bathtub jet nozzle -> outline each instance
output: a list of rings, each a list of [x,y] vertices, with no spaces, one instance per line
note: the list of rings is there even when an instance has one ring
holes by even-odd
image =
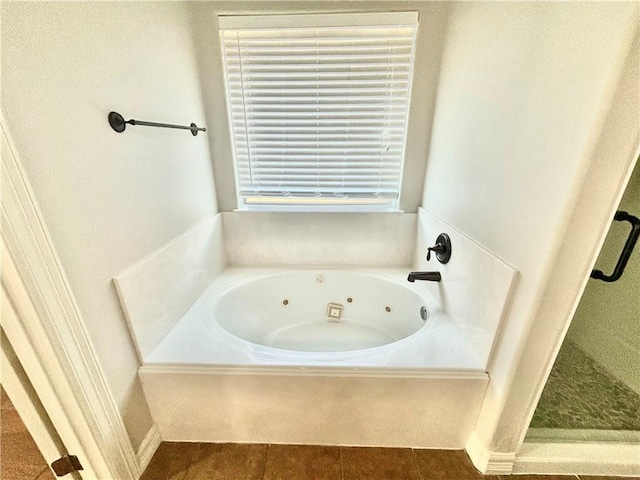
[[[407,280],[412,283],[417,280],[422,281],[428,281],[441,282],[441,276],[440,272],[411,272],[408,276]]]

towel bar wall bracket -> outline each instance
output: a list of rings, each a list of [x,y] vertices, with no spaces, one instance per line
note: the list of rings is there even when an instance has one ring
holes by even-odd
[[[119,133],[125,132],[126,124],[158,127],[190,130],[193,136],[196,136],[199,131],[205,132],[206,128],[202,127],[198,127],[195,123],[191,123],[190,126],[186,126],[143,121],[132,119],[125,121],[121,114],[113,111],[108,114],[108,121],[113,130]]]

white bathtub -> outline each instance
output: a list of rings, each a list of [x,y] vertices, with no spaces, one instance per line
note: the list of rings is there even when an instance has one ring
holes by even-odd
[[[359,272],[345,271],[308,270],[282,273],[249,280],[226,291],[215,299],[213,305],[213,318],[204,321],[208,324],[212,320],[229,333],[250,343],[281,349],[302,352],[346,352],[377,347],[394,343],[415,334],[425,326],[429,310],[425,304],[429,302],[432,310],[436,309],[435,305],[414,291],[387,278]]]
[[[337,368],[368,368],[432,370],[451,369],[484,372],[484,362],[431,295],[424,284],[406,282],[407,270],[343,270],[322,268],[316,269],[259,269],[231,268],[222,273],[145,361],[145,365],[160,364],[236,366],[317,366]],[[343,307],[341,320],[328,318],[329,303]]]
[[[485,362],[435,300],[424,283],[406,281],[408,270],[266,269],[228,268],[221,274],[144,362],[139,374],[153,418],[164,441],[229,442],[463,448],[473,428],[488,384]],[[327,320],[328,303],[342,304],[344,308],[340,322]],[[424,305],[429,313],[425,322],[419,312]]]

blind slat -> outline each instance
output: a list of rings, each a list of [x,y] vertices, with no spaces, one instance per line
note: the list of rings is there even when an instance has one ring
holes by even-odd
[[[317,167],[309,166],[305,168],[301,167],[294,167],[283,165],[279,167],[274,166],[255,169],[255,171],[262,175],[278,177],[284,173],[290,173],[294,172],[302,175],[305,174],[315,174]],[[347,168],[341,165],[337,165],[335,168],[323,167],[323,172],[332,175],[338,173],[346,175],[352,175],[361,173],[366,174],[370,172],[371,168],[359,167]],[[392,165],[385,167],[378,167],[389,175],[394,175],[397,171],[396,165]],[[241,175],[248,175],[248,168],[238,170]]]
[[[404,72],[403,66],[408,70],[412,67],[412,62],[344,62],[336,64],[326,63],[311,64],[315,70],[332,71],[340,72],[353,71],[359,69],[366,71],[372,68],[387,68],[389,72],[397,69]],[[229,72],[235,72],[242,71],[242,73],[262,72],[263,71],[274,72],[291,70],[296,71],[303,71],[307,72],[312,71],[309,63],[300,64],[296,63],[260,64],[237,64],[227,66]]]
[[[343,85],[339,87],[298,88],[292,87],[271,88],[259,87],[254,88],[251,93],[245,96],[244,101],[252,103],[261,100],[280,99],[290,101],[292,100],[309,102],[321,100],[328,100],[347,101],[353,98],[372,100],[388,100],[392,97],[397,100],[403,98],[406,88],[399,87],[391,88],[351,88],[347,85]],[[235,95],[242,96],[245,90],[241,88],[230,88],[230,93]]]
[[[238,168],[239,171],[253,169],[254,171],[266,169],[292,169],[292,171],[298,169],[318,169],[318,162],[295,160],[288,160],[286,163],[283,161],[256,160],[249,167],[248,162],[241,163]],[[330,169],[334,168],[342,170],[356,169],[361,167],[367,170],[374,168],[380,168],[385,169],[394,168],[398,168],[397,162],[393,161],[374,161],[360,160],[362,161],[352,160],[346,161],[344,159],[328,161],[324,163],[323,168]]]
[[[369,44],[379,44],[385,42],[401,42],[411,44],[411,39],[404,35],[381,35],[377,36],[371,35],[329,36],[325,35],[323,36],[309,37],[299,36],[281,37],[276,39],[268,38],[261,38],[257,37],[253,38],[239,36],[234,32],[223,32],[222,35],[226,45],[241,42],[245,46],[287,46],[322,45],[326,44],[343,45],[347,42],[356,45],[360,44],[364,45]]]
[[[230,105],[231,113],[234,121],[242,120],[242,116],[257,118],[266,114],[273,114],[273,118],[263,119],[281,122],[286,120],[287,114],[295,114],[299,117],[310,116],[317,117],[320,123],[331,124],[331,109],[326,108],[326,104],[318,100],[316,104],[302,103],[292,103],[286,104],[284,97],[281,103],[244,104],[245,106],[234,104]],[[352,103],[351,105],[343,104],[333,110],[336,115],[341,115],[340,122],[354,122],[358,120],[366,121],[365,119],[349,118],[348,114],[357,114],[368,113],[370,117],[376,114],[377,118],[372,118],[368,123],[380,121],[395,114],[395,121],[402,123],[403,115],[401,115],[406,108],[399,108],[402,104],[390,103],[380,103],[376,104],[366,103]],[[277,118],[278,114],[284,118]]]
[[[252,131],[251,136],[254,145],[279,145],[284,143],[291,144],[300,141],[309,143],[315,140],[319,140],[323,142],[329,140],[340,143],[353,142],[361,143],[365,141],[372,144],[381,144],[380,137],[376,134],[338,133],[333,132],[325,133],[296,133],[288,132],[279,139],[271,134],[257,134]],[[404,136],[396,134],[397,135],[388,135],[384,137],[390,141],[383,144],[397,143],[403,145]]]
[[[374,44],[366,45],[354,45],[348,42],[338,45],[319,45],[297,46],[283,46],[279,44],[270,46],[247,46],[242,42],[234,44],[230,42],[225,42],[225,55],[255,56],[266,55],[281,55],[285,56],[292,55],[308,54],[325,55],[330,52],[352,52],[360,54],[364,54],[368,52],[386,53],[389,54],[385,56],[402,54],[410,55],[411,49],[411,43],[378,45]]]
[[[251,164],[255,161],[262,161],[273,160],[293,162],[292,158],[297,159],[301,159],[310,158],[317,159],[319,155],[313,154],[305,154],[299,153],[294,156],[285,159],[284,155],[276,154],[257,154],[251,156]],[[397,156],[395,153],[387,155],[388,154],[370,154],[366,155],[353,153],[349,153],[348,159],[351,161],[366,160],[373,162],[380,162],[384,160],[393,161],[397,163]],[[345,155],[335,154],[330,155],[326,154],[322,156],[323,161],[332,161],[336,160],[345,161]],[[236,156],[238,163],[245,161],[249,163],[250,156],[240,151]]]
[[[395,125],[399,126],[404,125],[404,121],[388,120],[369,120],[342,118],[341,119],[319,118],[315,120],[311,119],[303,119],[287,120],[287,116],[282,116],[282,118],[270,118],[260,119],[256,116],[252,121],[244,123],[248,128],[271,125],[280,125],[283,129],[289,126],[304,125],[325,125],[327,128],[335,125],[339,125],[346,130],[351,125],[354,127],[368,125],[374,125],[383,130],[386,126]],[[234,118],[234,125],[242,124],[240,120],[236,121]]]
[[[231,65],[242,62],[242,68],[245,65],[282,65],[288,62],[295,60],[298,65],[305,64],[311,66],[334,65],[341,66],[350,65],[359,61],[368,61],[379,60],[379,62],[372,62],[376,65],[387,65],[392,67],[395,62],[410,62],[411,54],[395,54],[387,55],[375,53],[369,54],[359,53],[352,55],[347,54],[305,55],[254,55],[247,57],[242,57],[228,56],[228,61]]]
[[[392,71],[388,70],[345,71],[345,72],[326,71],[306,72],[305,71],[291,72],[262,72],[256,73],[244,72],[242,77],[238,68],[236,72],[229,72],[228,79],[229,82],[242,82],[243,80],[262,81],[260,80],[272,81],[276,79],[290,80],[294,78],[307,78],[313,81],[322,78],[336,79],[336,81],[341,81],[342,77],[346,77],[350,80],[357,78],[369,77],[373,80],[384,80],[388,79],[390,75],[400,79],[404,78],[409,79],[409,72],[396,69]]]
[[[367,138],[363,139],[355,139],[334,138],[334,136],[325,137],[306,138],[295,140],[288,139],[278,140],[252,139],[253,141],[248,148],[253,152],[259,149],[267,149],[280,150],[285,148],[314,149],[320,152],[326,152],[329,147],[324,146],[329,142],[334,146],[330,148],[342,150],[349,148],[359,147],[373,148],[377,151],[383,148],[389,151],[390,147],[402,148],[404,145],[403,139],[388,139],[383,140]],[[248,145],[246,142],[242,146],[244,147]]]
[[[361,197],[368,198],[379,196],[384,196],[390,198],[395,198],[396,193],[394,189],[390,188],[381,188],[374,190],[364,187],[355,187],[342,191],[338,191],[334,186],[321,186],[314,190],[310,189],[306,186],[294,187],[292,186],[285,189],[279,188],[267,187],[243,190],[240,192],[244,195],[260,196],[271,193],[281,196],[286,196],[289,194],[297,194],[301,196],[311,196],[320,193],[329,196],[352,195],[357,195]]]
[[[298,80],[294,81],[290,79],[277,81],[273,80],[263,81],[256,80],[251,82],[254,88],[259,89],[267,88],[272,90],[276,87],[281,87],[292,88],[303,87],[307,88],[311,86],[315,88],[336,86],[343,87],[347,84],[350,89],[363,88],[374,86],[388,87],[390,85],[397,87],[399,85],[408,84],[409,80],[407,75],[403,75],[403,78],[387,78],[375,80],[320,80],[312,78],[307,80]],[[229,84],[232,91],[242,90],[247,79],[243,82],[240,78],[236,81],[230,81]]]

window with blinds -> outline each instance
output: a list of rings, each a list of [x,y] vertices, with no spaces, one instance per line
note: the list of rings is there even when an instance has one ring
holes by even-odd
[[[219,17],[231,131],[235,162],[239,209],[348,211],[397,210],[402,177],[417,21],[417,12],[359,14]]]

